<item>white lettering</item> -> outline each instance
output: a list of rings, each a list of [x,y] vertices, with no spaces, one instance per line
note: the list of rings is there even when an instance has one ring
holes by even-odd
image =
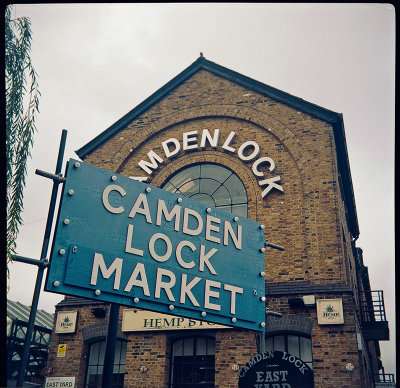
[[[186,295],[187,295],[194,306],[200,306],[198,302],[195,298],[191,291],[191,289],[202,279],[199,277],[194,277],[187,285],[187,276],[186,274],[182,274],[181,286],[180,301],[181,304],[184,304]]]
[[[133,218],[135,217],[136,213],[140,214],[145,215],[147,224],[148,223],[152,223],[149,207],[146,196],[144,193],[140,193],[137,198],[128,216],[128,217]],[[140,206],[143,204],[143,207]]]
[[[229,221],[224,221],[224,236],[223,243],[224,245],[228,245],[228,240],[229,235],[230,235],[234,244],[237,249],[241,250],[242,246],[242,225],[238,224],[237,227],[237,237],[235,234],[231,225]]]
[[[180,214],[181,208],[179,205],[175,205],[171,210],[169,213],[168,210],[164,201],[164,200],[159,199],[158,202],[156,221],[156,225],[160,226],[161,224],[161,218],[162,214],[163,214],[165,218],[169,223],[175,216],[175,222],[174,229],[175,231],[179,231],[180,218]]]
[[[124,290],[126,292],[130,292],[133,285],[134,286],[141,287],[143,290],[144,295],[149,296],[150,296],[150,293],[146,274],[144,264],[140,263],[137,263],[134,269]],[[140,280],[137,279],[138,275],[140,275]]]
[[[160,293],[161,289],[164,289],[169,300],[171,301],[175,301],[175,299],[172,293],[171,288],[175,285],[176,279],[174,273],[168,270],[160,268],[158,268],[157,271],[155,290],[155,298],[160,298]],[[169,277],[169,281],[167,282],[162,281],[162,276],[166,276]]]
[[[149,250],[150,254],[153,258],[154,259],[159,262],[163,262],[167,261],[170,257],[172,253],[172,244],[169,238],[165,235],[161,233],[157,233],[153,235],[152,235],[149,241]],[[160,239],[164,241],[166,245],[166,250],[164,254],[165,255],[158,255],[155,251],[155,242],[159,239]]]
[[[189,131],[191,132],[187,132],[183,133],[183,150],[185,150],[194,149],[198,147],[197,142],[197,131]],[[194,144],[189,144],[192,143]]]
[[[241,294],[243,294],[243,288],[237,287],[232,285],[224,284],[224,290],[230,291],[231,293],[231,305],[230,303],[231,308],[230,310],[231,314],[235,314],[236,312],[235,306],[236,304],[236,293]]]
[[[259,186],[263,186],[268,185],[266,189],[262,192],[262,198],[263,198],[274,188],[278,190],[283,192],[283,190],[282,186],[275,183],[275,182],[280,180],[280,176],[276,176],[278,177],[269,178],[261,181],[259,181]]]
[[[213,223],[220,224],[221,220],[218,218],[211,216],[207,215],[206,218],[206,225],[205,238],[209,241],[214,241],[212,242],[220,243],[220,238],[215,236],[211,236],[211,231],[219,232],[219,227],[211,224]]]
[[[92,285],[97,285],[98,269],[100,268],[103,278],[106,279],[110,278],[115,271],[114,284],[113,289],[118,290],[120,286],[120,283],[122,267],[123,259],[119,258],[115,259],[108,269],[107,268],[102,254],[95,253],[93,262],[91,278],[90,283]]]
[[[150,162],[145,161],[143,160],[139,161],[138,165],[148,174],[152,174],[152,170],[150,169],[157,169],[158,167],[157,161],[162,164],[163,160],[163,159],[157,154],[152,150],[148,152],[147,156],[149,157],[150,161]]]
[[[199,271],[204,271],[204,264],[206,265],[209,270],[212,274],[217,275],[216,271],[215,270],[209,261],[209,260],[213,254],[214,255],[218,250],[216,248],[212,248],[206,255],[205,252],[205,247],[204,245],[200,245],[200,256]]]
[[[170,158],[175,155],[180,151],[180,144],[178,140],[174,138],[171,138],[166,140],[161,143],[165,154],[166,158]],[[171,152],[168,146],[168,143],[172,143],[175,147]]]
[[[207,129],[203,129],[202,137],[201,140],[200,144],[200,148],[205,148],[206,146],[206,141],[208,141],[211,147],[212,147],[216,148],[218,143],[219,137],[219,129],[215,129],[214,132],[213,137],[212,137]]]
[[[222,148],[228,150],[226,151],[234,152],[235,150],[235,148],[229,146],[230,143],[235,135],[235,132],[233,131],[231,131],[229,135],[225,141],[222,147]]]
[[[194,210],[186,208],[184,208],[183,227],[182,232],[186,234],[193,235],[199,235],[201,232],[203,228],[203,222],[202,218],[199,213]],[[196,218],[198,224],[197,228],[193,229],[189,229],[189,217],[190,215]]]
[[[271,158],[267,157],[263,157],[258,159],[253,163],[252,170],[255,176],[261,177],[265,175],[257,169],[257,168],[263,164],[268,163],[270,164],[269,171],[273,171],[275,167],[275,163],[274,162]]]
[[[220,282],[218,282],[206,279],[205,282],[205,298],[204,307],[210,309],[214,310],[219,311],[221,310],[221,306],[210,302],[210,298],[212,297],[218,299],[219,297],[219,293],[220,292],[211,290],[211,287],[218,288],[222,287]]]
[[[121,187],[117,185],[108,185],[103,191],[102,197],[102,201],[104,206],[109,212],[114,214],[118,214],[122,213],[125,209],[124,210],[123,206],[119,206],[118,208],[112,207],[109,202],[109,195],[111,191],[116,191],[120,193],[122,197],[126,195],[126,191]]]
[[[183,246],[187,246],[193,251],[197,250],[195,246],[192,242],[184,240],[184,241],[179,242],[176,248],[176,257],[179,264],[184,268],[188,269],[192,268],[196,265],[195,264],[193,260],[188,263],[183,260],[181,253]]]
[[[241,160],[245,161],[249,161],[253,159],[259,155],[260,149],[259,145],[254,141],[246,141],[248,142],[245,142],[239,147],[238,151],[238,155]],[[252,153],[249,154],[251,155],[246,156],[245,157],[244,152],[247,147],[253,147],[254,149]]]
[[[130,224],[128,224],[128,229],[126,241],[125,252],[140,256],[143,256],[144,253],[143,250],[142,250],[135,248],[132,247],[133,231],[134,226]]]

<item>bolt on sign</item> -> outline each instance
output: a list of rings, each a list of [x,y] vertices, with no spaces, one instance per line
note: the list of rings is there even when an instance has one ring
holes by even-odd
[[[213,208],[192,200],[96,167],[71,159],[68,163],[51,253],[51,261],[45,284],[45,291],[78,296],[225,325],[263,331],[265,326],[264,293],[264,225],[249,219]]]
[[[310,388],[314,387],[313,380],[313,371],[309,366],[296,356],[280,351],[273,350],[258,354],[249,360],[242,368],[239,372],[238,388]]]
[[[318,325],[344,324],[343,305],[341,297],[336,299],[317,299],[317,309]]]
[[[55,331],[57,333],[73,333],[76,331],[77,311],[59,311],[57,314],[56,326]]]

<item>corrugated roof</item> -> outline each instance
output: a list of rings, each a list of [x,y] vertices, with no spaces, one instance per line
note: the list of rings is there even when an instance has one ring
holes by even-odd
[[[19,320],[29,322],[30,306],[26,306],[19,302],[14,302],[8,299],[7,300],[7,316],[12,320]],[[35,325],[47,328],[51,330],[53,326],[54,314],[51,314],[43,310],[38,309],[36,314],[35,321]]]

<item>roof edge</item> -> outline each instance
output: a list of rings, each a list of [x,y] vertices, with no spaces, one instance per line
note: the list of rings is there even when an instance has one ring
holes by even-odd
[[[261,94],[297,109],[331,124],[333,126],[338,160],[338,166],[342,174],[344,189],[345,201],[348,205],[352,235],[357,239],[359,235],[359,229],[352,181],[347,150],[344,128],[343,117],[341,113],[337,113],[270,86],[222,66],[214,62],[207,60],[200,52],[200,57],[189,66],[146,99],[97,136],[75,152],[82,160],[91,152],[102,144],[130,122],[159,101],[166,95],[198,71],[204,69],[224,78],[255,91]]]

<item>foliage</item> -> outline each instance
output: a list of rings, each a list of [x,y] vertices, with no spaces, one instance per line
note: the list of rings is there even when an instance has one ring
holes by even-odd
[[[11,255],[15,253],[18,230],[22,222],[21,214],[23,207],[23,190],[25,186],[25,178],[27,170],[27,159],[31,156],[30,152],[33,145],[33,136],[36,130],[35,119],[36,115],[39,111],[38,107],[40,93],[38,89],[37,75],[32,65],[30,56],[31,44],[31,35],[30,18],[24,17],[11,19],[12,5],[6,7],[5,16],[5,78],[6,100],[6,168],[7,188],[6,192],[7,208],[7,275],[9,275],[8,264],[11,260]]]

